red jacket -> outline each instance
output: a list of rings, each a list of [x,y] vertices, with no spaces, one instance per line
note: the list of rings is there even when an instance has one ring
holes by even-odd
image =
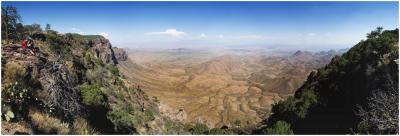
[[[22,43],[22,48],[25,49],[27,48],[27,40],[23,40]]]

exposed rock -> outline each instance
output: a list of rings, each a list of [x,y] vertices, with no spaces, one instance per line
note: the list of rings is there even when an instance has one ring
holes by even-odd
[[[112,48],[111,43],[110,44],[109,40],[101,38],[97,38],[89,42],[93,49],[96,53],[96,57],[102,60],[105,63],[112,64],[114,65],[119,63],[115,57],[114,52]]]
[[[184,110],[183,108],[178,109],[180,110],[174,109],[170,107],[166,104],[161,102],[158,107],[160,111],[161,112],[166,116],[173,120],[176,120],[181,122],[185,122],[187,119],[187,114]]]
[[[104,63],[112,64],[114,65],[118,64],[118,61],[124,61],[127,59],[127,55],[125,50],[121,48],[113,47],[109,41],[109,40],[102,38],[99,38],[89,41],[89,44],[93,49],[96,53],[96,57],[101,59]]]
[[[115,57],[117,61],[125,61],[128,57],[128,56],[125,50],[121,48],[114,47],[111,49],[113,49]]]

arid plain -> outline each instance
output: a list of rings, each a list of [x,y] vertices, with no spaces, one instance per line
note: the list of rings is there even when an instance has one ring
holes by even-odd
[[[118,66],[123,75],[133,84],[140,86],[145,93],[152,97],[156,97],[160,102],[160,111],[173,118],[185,122],[201,121],[210,127],[233,126],[246,126],[251,127],[262,121],[270,112],[272,104],[288,96],[293,95],[294,91],[301,86],[311,71],[328,63],[333,56],[341,53],[332,50],[330,51],[313,53],[305,51],[282,52],[257,50],[237,49],[210,50],[202,49],[188,49],[181,48],[177,49],[155,50],[129,50],[129,54],[128,61],[121,62]]]

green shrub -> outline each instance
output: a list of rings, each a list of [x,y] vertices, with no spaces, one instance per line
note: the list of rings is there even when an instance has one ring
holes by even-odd
[[[179,133],[183,132],[184,128],[183,124],[179,123],[180,122],[175,122],[171,120],[168,118],[164,118],[165,124],[164,123],[164,128],[167,129],[168,132],[172,132],[174,134],[181,134]]]
[[[292,132],[291,128],[290,124],[289,124],[284,121],[279,121],[271,127],[265,129],[264,132],[266,134],[280,135],[284,135],[293,134],[293,130]]]
[[[75,119],[74,120],[72,128],[72,133],[70,134],[85,135],[98,135],[99,133],[96,129],[92,128],[87,120],[79,117]]]
[[[122,79],[121,81],[121,79],[117,77],[116,80],[116,85],[120,86],[124,86],[125,88],[125,85],[123,81]]]
[[[172,130],[174,128],[174,124],[173,121],[169,120],[166,120],[164,126],[167,130]]]
[[[209,134],[212,135],[220,135],[225,134],[223,130],[219,128],[214,128],[210,130]]]
[[[124,91],[119,90],[115,91],[115,93],[116,97],[120,100],[125,100],[125,96],[123,92]]]
[[[150,110],[145,110],[144,113],[144,121],[146,122],[151,121],[155,119],[154,114],[154,112]]]
[[[9,110],[4,114],[4,116],[7,122],[11,121],[11,119],[13,119],[15,117],[13,112]]]
[[[316,103],[317,103],[317,96],[313,90],[306,90],[301,93],[300,100],[297,105],[297,110],[296,114],[301,118],[305,118],[307,111],[310,107],[312,105]]]
[[[21,82],[25,79],[27,74],[26,70],[23,66],[16,62],[11,62],[13,61],[9,62],[3,68],[4,73],[3,78],[2,80],[5,82],[1,82],[7,86],[7,85],[14,82]]]
[[[26,104],[31,97],[30,93],[22,84],[21,86],[19,82],[15,82],[10,85],[5,92],[6,96],[2,98],[8,99],[6,100],[13,103],[14,103],[18,105]]]
[[[356,132],[362,134],[369,134],[369,132],[368,132],[370,128],[370,127],[367,121],[363,120],[365,121],[361,121],[357,126],[357,128]]]
[[[115,131],[120,133],[123,134],[135,134],[137,133],[135,128],[134,125],[136,121],[135,120],[132,115],[131,115],[127,112],[124,110],[119,109],[115,109],[115,110],[108,112],[107,117],[114,125],[114,127]]]
[[[58,134],[65,135],[70,133],[70,128],[69,124],[57,118],[53,117],[48,114],[39,112],[33,112],[28,114],[31,120],[32,125],[36,128],[37,131],[43,134]]]
[[[241,127],[241,121],[239,120],[237,120],[233,122],[234,125],[238,127]]]
[[[85,84],[81,86],[81,93],[84,105],[85,104],[91,106],[97,106],[104,105],[106,104],[106,100],[104,95],[99,86],[93,85],[89,85]]]
[[[208,126],[202,123],[195,123],[194,125],[190,125],[191,127],[190,126],[189,131],[193,134],[197,135],[202,134],[207,134],[209,133],[209,129]]]
[[[104,63],[100,58],[96,58],[95,62],[97,66],[105,67],[104,66],[105,64]]]
[[[48,43],[49,47],[48,47],[51,52],[58,54],[62,56],[67,60],[72,60],[72,52],[71,50],[73,43],[71,40],[67,40],[68,38],[67,36],[58,34],[56,31],[50,31],[45,35],[46,37],[46,42]]]
[[[272,111],[277,114],[286,112],[290,111],[294,111],[296,107],[294,106],[296,106],[295,99],[293,96],[288,97],[286,100],[283,101],[280,101],[277,103],[273,105],[273,107]]]
[[[117,75],[119,75],[119,71],[117,67],[113,65],[107,65],[107,67],[113,75],[119,76]]]

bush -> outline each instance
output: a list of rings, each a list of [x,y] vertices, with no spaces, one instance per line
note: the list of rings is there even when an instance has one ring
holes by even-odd
[[[112,74],[118,76],[119,75],[119,71],[117,67],[113,65],[108,64],[106,67],[109,69]]]
[[[15,104],[19,106],[21,106],[28,103],[28,102],[31,97],[31,95],[28,89],[24,88],[24,86],[20,84],[22,83],[16,82],[14,83],[12,83],[11,86],[8,87],[4,93],[5,93],[5,96],[2,98],[6,99],[6,102],[10,102]]]
[[[301,93],[300,100],[297,105],[297,110],[296,114],[301,118],[305,118],[307,111],[313,104],[317,103],[317,96],[314,92],[313,90],[306,90]]]
[[[30,115],[31,120],[33,125],[37,128],[37,130],[36,132],[40,134],[67,134],[70,132],[69,125],[68,123],[65,123],[58,119],[50,116],[48,114],[44,114],[39,112],[32,112]]]
[[[73,127],[73,134],[82,135],[94,135],[99,133],[95,130],[96,129],[91,128],[87,121],[85,119],[81,118],[78,118],[74,120]]]
[[[225,134],[223,130],[219,128],[214,128],[210,130],[209,134],[212,135],[220,135]]]
[[[109,79],[111,78],[111,74],[110,73],[106,68],[102,67],[98,67],[94,69],[88,69],[86,72],[86,77],[88,81],[89,82],[93,84],[97,84],[104,87],[105,86],[109,86],[110,84],[110,83]]]
[[[115,128],[114,128],[116,132],[118,132],[122,134],[135,134],[137,133],[135,128],[134,125],[135,119],[127,112],[123,110],[119,109],[115,109],[107,114],[107,118],[113,123]]]
[[[196,123],[192,126],[191,124],[189,130],[192,134],[196,135],[203,134],[207,134],[209,133],[209,129],[207,125],[200,123]]]
[[[48,43],[50,51],[56,54],[61,55],[67,59],[70,60],[72,59],[71,43],[68,42],[70,41],[67,41],[65,36],[61,35],[60,35],[55,31],[50,30],[46,35],[46,42]]]
[[[367,121],[362,121],[357,125],[357,129],[356,132],[362,134],[369,134],[369,131],[370,127]]]
[[[32,80],[26,71],[26,69],[21,65],[15,62],[10,62],[5,65],[3,77],[3,87],[4,87],[1,92],[2,96],[2,100],[1,100],[3,104],[2,106],[7,106],[11,107],[8,110],[14,114],[16,115],[11,118],[10,117],[12,116],[7,115],[5,118],[13,119],[18,119],[27,117],[28,110],[29,106],[29,104],[33,104],[32,103],[33,98],[32,91],[29,91],[38,84]],[[2,111],[4,115],[4,113],[9,112],[7,111]]]
[[[125,88],[125,85],[123,81],[123,80],[118,77],[115,79],[116,84],[115,82],[115,84],[119,86],[124,86]]]
[[[16,62],[10,62],[6,64],[3,70],[4,72],[4,76],[3,74],[4,79],[3,80],[6,85],[15,82],[22,82],[25,78],[27,74],[26,70],[23,66]]]
[[[151,121],[155,119],[154,114],[154,112],[150,110],[145,110],[144,113],[144,121],[146,122]]]
[[[166,128],[168,132],[166,133],[171,134],[171,133],[174,134],[182,134],[182,133],[184,129],[184,127],[182,123],[178,122],[176,122],[168,118],[164,118],[163,120],[165,121],[164,126],[165,130]]]
[[[105,64],[104,63],[100,58],[97,58],[95,61],[96,65],[103,67],[104,67]]]
[[[234,125],[238,127],[241,127],[241,121],[239,120],[237,120],[233,122]]]
[[[279,121],[271,127],[270,128],[266,128],[264,132],[265,134],[280,135],[284,135],[293,134],[293,132],[291,128],[290,124],[289,124],[284,121]]]
[[[276,104],[273,107],[273,112],[276,113],[282,113],[288,111],[294,111],[296,107],[294,106],[296,106],[295,99],[295,98],[291,96],[289,97],[285,100],[284,101],[280,101]]]
[[[101,88],[95,85],[89,85],[85,84],[81,86],[81,93],[83,101],[83,103],[89,106],[101,106],[106,104],[106,100],[104,95],[102,91],[101,92]]]
[[[210,130],[208,134],[211,135],[233,135],[238,133],[235,133],[232,129],[225,127],[221,127],[223,128],[214,128]]]

